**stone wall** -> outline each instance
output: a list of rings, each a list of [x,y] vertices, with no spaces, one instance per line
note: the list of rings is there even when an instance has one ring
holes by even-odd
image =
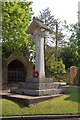
[[[80,84],[80,68],[75,66],[71,66],[69,71],[69,68],[67,71],[67,84],[76,84],[76,85]]]

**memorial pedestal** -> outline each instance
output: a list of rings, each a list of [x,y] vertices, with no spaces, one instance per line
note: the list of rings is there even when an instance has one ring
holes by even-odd
[[[60,83],[56,83],[52,81],[54,80],[51,78],[37,79],[39,78],[32,78],[34,79],[29,79],[25,82],[23,82],[19,83],[19,87],[17,88],[13,88],[12,87],[11,92],[16,93],[28,95],[35,96],[49,95],[58,94],[62,93],[62,91]]]

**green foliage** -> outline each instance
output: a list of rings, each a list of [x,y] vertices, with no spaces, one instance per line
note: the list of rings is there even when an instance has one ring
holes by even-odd
[[[45,59],[46,75],[48,77],[53,77],[53,76],[58,80],[63,79],[65,78],[61,78],[61,74],[63,77],[63,73],[65,73],[65,67],[62,61],[63,60],[57,61],[55,61],[55,57],[56,56],[58,55],[58,46],[59,44],[59,48],[64,42],[64,36],[62,32],[62,29],[60,25],[61,21],[60,23],[59,19],[55,19],[53,15],[52,15],[50,10],[49,9],[49,8],[44,9],[46,10],[40,11],[40,13],[39,18],[43,20],[45,24],[49,27],[51,31],[49,35],[45,37]],[[52,47],[48,44],[50,44],[50,41],[54,47]],[[56,26],[57,24],[57,28]],[[56,47],[55,45],[56,43]],[[55,54],[55,56],[53,55]]]
[[[80,24],[78,24],[78,29],[77,33],[78,41],[78,49],[79,59],[80,61]]]
[[[32,3],[33,2],[24,1],[26,2],[22,1],[24,2],[2,2],[2,43],[3,57],[5,57],[5,58],[9,56],[12,53],[16,51],[18,52],[18,51],[22,53],[23,54],[25,54],[25,50],[27,53],[28,49],[28,45],[27,47],[28,41],[28,36],[26,32],[28,28],[31,21],[31,17],[33,13],[32,10],[32,8],[30,7]]]
[[[65,63],[66,69],[71,67],[72,66],[78,66],[79,65],[78,52],[79,51],[73,51],[73,48],[67,47],[66,47],[62,49],[61,55],[64,65]]]
[[[48,58],[44,58],[46,59],[46,76],[51,77],[53,77],[57,79],[58,80],[64,80],[65,79],[64,76],[65,72],[66,73],[65,69],[65,65],[63,63],[61,59],[58,61],[55,60],[55,58],[54,53],[52,56],[47,59]]]
[[[77,24],[73,25],[67,27],[71,33],[71,35],[68,40],[66,44],[67,45],[63,45],[65,46],[61,48],[61,50],[60,57],[62,58],[64,65],[65,63],[66,69],[72,66],[80,66],[80,61],[78,49],[80,47],[78,47],[79,33]]]
[[[50,28],[51,32],[53,32],[55,28],[55,24],[56,20],[52,14],[49,8],[45,8],[47,9],[40,11],[39,18],[43,20],[46,25]]]
[[[56,38],[56,23],[58,25],[58,29],[57,38],[58,38],[57,42],[60,46],[65,42],[63,40],[65,36],[63,34],[62,29],[60,23],[62,22],[60,20],[55,18],[54,15],[53,16],[49,8],[45,8],[47,9],[40,11],[39,18],[43,20],[45,24],[49,27],[50,31],[50,34],[47,36],[50,37],[49,42],[51,39],[52,44],[53,44]],[[49,43],[47,40],[46,44]],[[53,35],[55,35],[55,37],[54,39]],[[52,36],[51,36],[51,35],[52,35]]]

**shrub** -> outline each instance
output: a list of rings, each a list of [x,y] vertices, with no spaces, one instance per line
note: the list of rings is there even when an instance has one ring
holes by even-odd
[[[52,77],[56,80],[57,78],[58,81],[65,80],[66,73],[65,69],[65,65],[63,63],[62,59],[56,61],[55,58],[54,54],[53,53],[52,57],[47,60],[47,58],[45,58],[46,60],[46,76],[48,77]]]

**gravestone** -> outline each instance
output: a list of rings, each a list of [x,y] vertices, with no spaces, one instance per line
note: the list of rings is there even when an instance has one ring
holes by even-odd
[[[20,83],[18,88],[14,89],[16,88],[12,88],[11,91],[12,92],[23,94],[37,96],[46,95],[50,95],[62,93],[62,89],[60,87],[60,83],[55,83],[53,82],[53,78],[46,78],[45,75],[45,70],[44,55],[44,37],[46,36],[47,32],[49,32],[50,31],[48,27],[44,24],[42,20],[38,20],[40,19],[34,17],[32,22],[29,27],[27,31],[28,34],[31,34],[35,36],[35,41],[36,51],[36,55],[35,70],[38,74],[36,77],[31,78],[31,77],[27,79],[26,78],[26,82],[22,82]]]
[[[76,74],[77,74],[77,70],[76,66],[71,66],[70,69],[70,80],[72,84],[74,83]]]
[[[76,85],[80,84],[80,68],[75,66],[71,66],[70,69],[70,83],[73,84],[78,84]]]

